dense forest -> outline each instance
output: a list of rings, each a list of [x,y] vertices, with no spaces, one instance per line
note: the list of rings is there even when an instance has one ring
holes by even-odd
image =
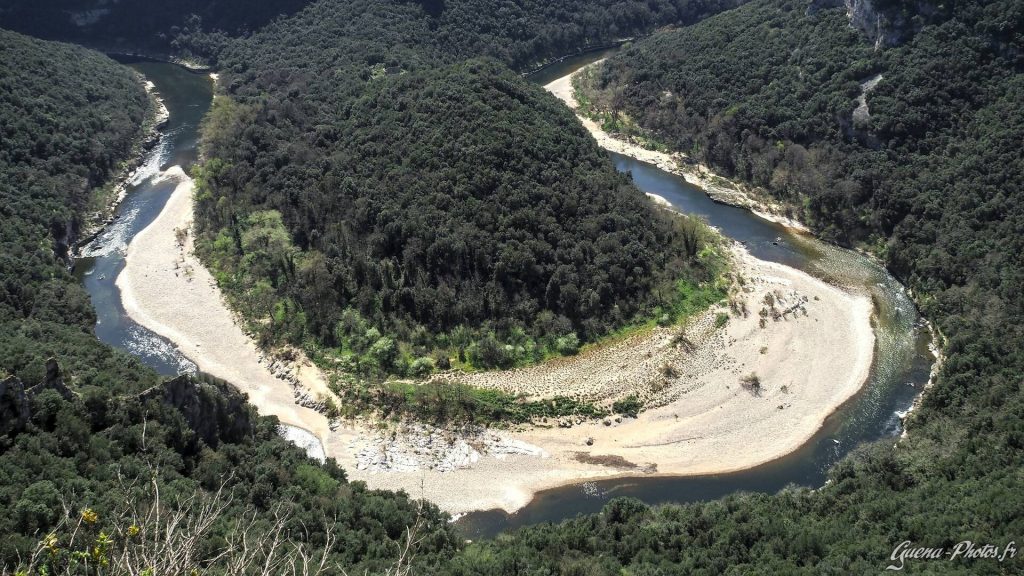
[[[344,472],[333,465],[320,466],[278,435],[275,421],[258,417],[240,396],[222,383],[203,383],[184,377],[166,384],[131,357],[105,346],[91,333],[96,320],[86,290],[68,273],[66,257],[95,188],[104,184],[141,138],[149,99],[134,72],[95,52],[0,31],[0,208],[3,220],[0,242],[0,476],[0,574],[26,564],[40,541],[50,542],[31,574],[95,574],[97,565],[136,545],[153,553],[152,543],[167,535],[181,564],[156,563],[172,574],[208,566],[234,536],[270,537],[278,519],[287,534],[303,535],[291,552],[302,546],[319,561],[326,537],[338,542],[327,561],[379,572],[393,565],[412,526],[425,556],[452,549],[456,540],[435,508],[419,505],[402,495],[374,491],[346,482]],[[187,513],[177,534],[154,511],[169,519],[179,510]],[[217,514],[200,531],[203,506]],[[57,526],[52,541],[46,535]]]
[[[46,343],[46,331],[66,332],[88,338],[95,319],[85,289],[74,281],[67,269],[69,248],[85,224],[86,215],[107,198],[97,197],[99,188],[128,160],[142,136],[149,98],[137,77],[99,54],[64,44],[46,43],[6,31],[0,31],[0,175],[0,208],[4,224],[0,230],[0,260],[3,288],[0,298],[0,336],[5,352],[0,356],[5,372],[30,378],[41,375],[40,352],[31,349]],[[39,332],[34,345],[18,344],[18,334]]]
[[[664,18],[695,17],[707,8],[700,4],[610,5],[594,11],[560,5],[512,8],[501,3],[483,16],[478,2],[448,2],[437,15],[416,4],[384,2],[317,2],[299,14],[232,44],[219,56],[226,95],[219,98],[204,127],[204,165],[195,171],[200,188],[197,215],[201,253],[266,345],[288,342],[337,351],[350,369],[367,374],[418,374],[459,362],[480,368],[506,367],[566,352],[623,326],[672,313],[694,288],[714,282],[715,268],[700,257],[703,244],[695,222],[672,218],[656,210],[614,167],[562,105],[505,66],[529,67],[552,54],[641,30]]]
[[[173,54],[179,57],[210,59],[233,38],[259,28],[276,18],[295,13],[311,0],[276,0],[272,2],[251,2],[244,0],[123,0],[112,2],[104,0],[51,0],[44,2],[29,0],[7,0],[0,8],[0,27],[43,38],[77,42],[107,50],[156,54]]]
[[[345,36],[375,39],[378,33],[412,24],[419,39],[430,37],[431,41],[463,56],[484,55],[499,57],[517,67],[646,32],[660,25],[689,22],[739,4],[744,0],[576,0],[554,3],[529,0],[403,0],[343,2],[339,1],[281,0],[254,3],[243,0],[54,0],[43,3],[26,0],[10,0],[0,7],[0,26],[47,39],[71,40],[109,50],[138,51],[188,57],[215,63],[219,55],[235,38],[247,36],[278,19],[298,13],[307,25],[326,16],[328,26],[346,25]],[[353,26],[360,21],[367,26]]]
[[[1005,546],[1024,531],[1021,466],[1024,443],[1024,303],[1023,299],[1024,197],[1024,82],[1021,75],[1022,5],[1018,2],[955,3],[929,12],[931,17],[893,35],[902,42],[876,51],[867,37],[858,43],[841,10],[808,11],[805,2],[759,0],[687,28],[655,35],[616,55],[595,76],[586,96],[648,129],[653,137],[794,204],[802,217],[827,237],[872,248],[915,292],[923,310],[946,338],[942,371],[907,425],[907,438],[862,447],[831,469],[828,486],[815,492],[795,488],[776,495],[736,495],[718,502],[652,509],[631,501],[616,501],[599,514],[556,526],[538,526],[468,549],[451,568],[451,574],[526,574],[544,568],[579,574],[660,573],[875,573],[883,570],[898,543],[950,548],[962,540]],[[907,573],[1019,573],[1018,558],[1010,560],[906,560]],[[868,116],[853,120],[861,83],[880,73],[883,78],[867,96]]]
[[[130,498],[143,508],[154,501],[153,478],[164,502],[202,510],[186,497],[197,492],[221,514],[198,541],[196,557],[210,559],[236,538],[250,514],[267,543],[284,516],[288,535],[315,552],[332,542],[330,560],[375,574],[410,556],[418,574],[469,574],[878,573],[898,543],[949,548],[962,540],[1004,546],[1024,531],[1021,469],[1024,437],[1023,229],[1024,84],[1020,75],[1024,10],[1020,2],[882,3],[893,41],[880,45],[850,29],[841,9],[777,0],[758,0],[690,27],[656,34],[624,51],[594,76],[593,101],[632,119],[662,141],[788,202],[825,237],[874,250],[913,291],[946,340],[944,369],[908,422],[909,437],[862,447],[832,468],[823,490],[790,489],[776,495],[739,494],[711,503],[651,508],[630,500],[614,500],[601,513],[462,546],[433,508],[347,482],[335,465],[318,466],[276,435],[272,422],[257,418],[220,384],[186,379],[164,384],[130,358],[100,345],[90,331],[93,320],[87,297],[60,262],[69,229],[95,186],[125,157],[146,101],[128,72],[96,54],[0,32],[2,129],[3,307],[0,358],[7,376],[0,384],[0,563],[14,564],[39,541],[55,566],[104,556],[161,527],[136,521],[119,503]],[[452,141],[479,133],[426,122],[421,98],[448,114],[549,105],[492,60],[462,61],[479,53],[524,68],[557,53],[557,43],[537,35],[527,18],[519,30],[543,47],[532,53],[505,35],[514,25],[455,34],[464,47],[450,53],[430,40],[456,3],[352,5],[323,2],[221,51],[226,93],[209,119],[208,150],[218,150],[197,175],[207,186],[207,220],[220,226],[213,194],[235,193],[247,212],[228,219],[228,235],[210,226],[208,259],[223,251],[225,275],[244,265],[265,276],[271,317],[297,318],[302,295],[276,292],[273,274],[297,274],[321,250],[304,222],[332,224],[316,202],[300,212],[294,194],[346,189],[338,171],[352,157],[352,186],[386,175],[417,189],[404,171],[406,163],[433,164],[442,175],[463,157],[425,158],[414,147],[447,131]],[[1009,560],[908,560],[905,573],[1019,573],[1020,557]],[[529,158],[526,146],[502,151],[480,148],[475,155],[506,153],[505,160],[572,174],[549,158]],[[571,177],[584,192],[594,180],[633,190],[601,167]],[[542,132],[528,141],[550,151],[579,137]],[[388,140],[388,126],[407,122],[420,128],[414,141]],[[352,308],[337,320],[362,332],[375,316]],[[520,119],[531,127],[556,128],[566,115],[550,112]],[[370,149],[402,158],[400,167],[376,164],[365,156]],[[274,250],[281,260],[242,256],[246,244]],[[79,556],[68,551],[68,530],[81,527]],[[862,83],[882,75],[856,115]],[[501,11],[462,12],[481,22],[504,17]],[[410,324],[431,317],[414,306],[403,313]],[[220,509],[217,491],[226,480],[232,502]],[[412,553],[402,556],[409,526],[417,527]],[[497,141],[514,141],[517,125],[495,132]],[[38,70],[64,63],[63,74],[41,76]],[[57,133],[30,123],[62,121]],[[112,104],[102,121],[91,116],[102,104]],[[477,44],[484,31],[506,41]],[[28,104],[67,91],[42,108]],[[73,523],[46,537],[63,518]],[[544,171],[529,180],[543,185]]]
[[[271,318],[265,329],[287,334],[296,342],[310,336],[351,349],[372,348],[376,341],[359,342],[370,328],[423,349],[419,355],[450,344],[482,366],[500,366],[515,362],[501,348],[476,342],[494,333],[503,344],[512,337],[523,355],[556,348],[560,338],[591,340],[640,316],[650,316],[656,307],[671,308],[675,281],[707,282],[706,270],[692,270],[699,245],[677,219],[655,211],[644,196],[610,166],[606,156],[589,141],[571,113],[539,89],[493,62],[473,61],[427,72],[406,74],[372,84],[334,127],[318,130],[330,159],[321,162],[312,182],[303,181],[301,159],[323,157],[317,144],[304,151],[294,142],[269,174],[255,177],[280,179],[282,185],[253,185],[234,149],[245,138],[257,138],[263,123],[222,100],[211,119],[208,153],[213,157],[200,172],[203,185],[198,208],[205,230],[218,233],[207,249],[222,284],[245,294],[237,299],[252,318]],[[394,358],[381,358],[384,368],[391,368]],[[257,298],[262,286],[274,293]]]

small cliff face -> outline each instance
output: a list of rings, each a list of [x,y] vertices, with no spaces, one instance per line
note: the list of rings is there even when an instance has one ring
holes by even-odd
[[[29,420],[30,415],[29,398],[20,379],[14,376],[10,376],[0,381],[0,436],[23,430]]]
[[[880,6],[878,0],[811,0],[807,10],[809,15],[821,10],[832,8],[844,8],[851,26],[864,34],[868,41],[872,43],[876,49],[898,45],[906,41],[921,26],[916,15],[926,19],[937,11],[929,2],[922,0],[915,1],[908,4],[900,4],[894,7]]]
[[[211,446],[216,446],[222,442],[240,442],[253,433],[255,422],[255,411],[247,403],[247,397],[226,384],[213,384],[199,381],[187,375],[182,375],[151,388],[135,396],[121,397],[122,401],[135,403],[156,400],[179,410],[188,426],[195,432],[195,438]],[[65,384],[59,364],[53,357],[46,361],[46,374],[42,381],[27,387],[21,379],[13,375],[0,380],[0,435],[16,434],[26,429],[32,417],[32,399],[44,390],[53,390],[68,401],[77,401],[78,395]]]
[[[46,361],[46,373],[44,379],[40,382],[27,388],[17,376],[9,376],[0,382],[0,435],[19,432],[25,429],[31,417],[31,399],[44,390],[54,390],[67,400],[73,400],[77,395],[64,383],[59,365],[55,358],[51,358]]]
[[[844,3],[851,26],[861,31],[877,49],[887,45],[895,45],[894,39],[887,29],[886,25],[887,21],[875,8],[870,0],[845,0]]]
[[[205,444],[216,447],[221,441],[238,442],[253,432],[253,415],[244,395],[225,385],[219,385],[200,382],[189,376],[182,375],[141,393],[138,400],[145,402],[152,399],[156,399],[179,410],[188,425]]]

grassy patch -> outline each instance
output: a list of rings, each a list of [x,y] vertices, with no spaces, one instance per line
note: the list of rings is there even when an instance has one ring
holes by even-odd
[[[341,397],[348,413],[375,413],[383,417],[411,417],[418,420],[443,424],[456,422],[462,423],[490,424],[499,422],[512,423],[525,423],[547,418],[574,416],[590,419],[607,416],[608,412],[590,403],[562,396],[550,399],[529,401],[499,390],[480,388],[449,381],[416,382],[401,380],[389,381],[379,385],[368,386],[351,380],[332,384],[331,389]]]

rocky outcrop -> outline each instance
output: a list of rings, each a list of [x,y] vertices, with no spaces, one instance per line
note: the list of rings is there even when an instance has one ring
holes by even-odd
[[[138,399],[143,402],[155,399],[179,410],[190,428],[196,433],[197,438],[210,446],[216,447],[221,442],[237,442],[252,434],[253,428],[253,414],[245,396],[225,384],[202,382],[188,375],[182,375],[142,392]]]
[[[12,375],[0,381],[0,435],[23,431],[31,418],[31,400],[40,393],[46,390],[54,390],[67,401],[74,401],[78,396],[64,383],[59,364],[55,358],[49,358],[46,362],[46,372],[42,381],[34,385],[26,387],[18,377]]]
[[[501,460],[509,456],[522,455],[544,458],[549,455],[541,448],[510,437],[501,432],[481,427],[470,426],[460,430],[444,429],[425,424],[415,423],[402,425],[396,430],[380,430],[373,434],[361,434],[350,442],[348,447],[356,456],[356,469],[374,472],[411,472],[427,470],[446,472],[472,467],[484,454]]]
[[[0,381],[0,436],[23,430],[29,421],[30,415],[29,398],[20,379],[14,376],[10,376]]]
[[[857,99],[858,106],[854,110],[852,114],[852,121],[857,128],[863,128],[867,126],[870,120],[870,112],[867,101],[867,96],[877,85],[884,76],[880,73],[873,76],[860,84],[861,92]]]
[[[882,15],[876,11],[870,0],[845,0],[845,6],[851,26],[861,31],[877,49],[886,44],[885,40],[886,36]]]
[[[46,372],[43,381],[27,390],[30,397],[33,397],[40,392],[44,390],[54,390],[66,400],[70,401],[74,400],[77,396],[64,382],[59,364],[56,359],[51,357],[46,362]]]
[[[246,397],[224,382],[205,382],[187,375],[181,375],[124,400],[143,402],[156,400],[179,410],[188,426],[195,432],[196,438],[210,446],[216,446],[221,442],[240,442],[253,433],[255,414]],[[13,375],[0,380],[0,435],[16,433],[25,429],[32,417],[32,399],[45,390],[53,390],[68,401],[77,401],[78,395],[64,381],[60,365],[54,357],[46,361],[45,377],[33,386],[25,386],[21,379]]]
[[[917,27],[910,15],[915,14],[927,16],[935,12],[935,8],[927,2],[919,0],[908,5],[900,5],[898,9],[892,8],[878,9],[877,0],[810,0],[806,14],[811,15],[821,10],[841,7],[845,9],[851,26],[864,34],[868,41],[878,49],[903,43],[915,32]]]

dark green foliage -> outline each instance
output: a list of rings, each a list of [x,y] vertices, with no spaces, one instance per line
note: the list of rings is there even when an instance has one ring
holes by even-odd
[[[523,67],[562,49],[550,22],[584,17],[581,13],[537,5],[526,21],[534,43],[519,46],[514,30],[495,25],[487,33],[477,3],[449,2],[436,22],[412,4],[319,2],[298,15],[233,44],[221,56],[228,96],[216,104],[204,126],[204,164],[197,169],[200,250],[233,301],[268,345],[283,342],[316,347],[365,376],[408,375],[415,359],[429,356],[481,368],[507,368],[566,353],[617,329],[678,305],[675,281],[696,288],[716,278],[710,266],[700,260],[686,225],[657,210],[620,174],[563,105],[493,59],[462,59],[482,52]],[[675,7],[656,5],[661,16],[679,13]],[[643,16],[632,24],[639,27],[654,17]]]
[[[614,402],[612,406],[612,411],[616,413],[635,418],[643,407],[643,402],[634,395],[630,395],[623,399]]]
[[[68,252],[83,227],[86,213],[102,201],[95,189],[106,183],[134,149],[140,139],[148,101],[144,90],[131,71],[96,53],[67,45],[43,42],[0,29],[0,211],[3,217],[0,241],[0,373],[17,375],[27,386],[43,381],[45,359],[58,356],[72,385],[107,387],[112,390],[131,389],[131,381],[147,386],[155,382],[154,376],[140,369],[137,363],[102,346],[91,332],[96,319],[87,293],[68,271]]]
[[[575,0],[552,3],[535,0],[362,0],[355,2],[312,2],[308,0],[276,0],[272,2],[253,2],[242,0],[122,0],[116,3],[93,0],[8,0],[0,10],[0,26],[45,38],[71,40],[107,48],[145,50],[213,58],[234,38],[257,30],[281,16],[291,15],[310,5],[304,12],[308,22],[328,18],[327,26],[345,25],[344,35],[376,40],[380,32],[401,27],[419,39],[425,38],[458,51],[460,55],[489,55],[525,67],[545,58],[565,54],[649,31],[657,25],[690,21],[739,4],[741,0]],[[385,39],[389,42],[410,40],[399,36]]]
[[[419,506],[404,495],[367,490],[363,484],[350,484],[333,461],[316,468],[301,451],[278,436],[274,419],[258,418],[250,407],[224,384],[199,386],[191,404],[168,405],[157,376],[133,359],[100,343],[92,333],[95,318],[87,294],[66,269],[67,246],[75,240],[95,187],[105,184],[141,137],[147,99],[140,83],[130,71],[97,53],[0,31],[0,194],[3,223],[0,232],[0,378],[18,391],[47,383],[46,358],[57,357],[63,382],[74,392],[67,399],[55,387],[27,396],[28,423],[0,436],[0,572],[16,566],[60,519],[91,506],[103,519],[125,499],[122,483],[139,486],[156,480],[166,503],[225,486],[233,500],[200,554],[210,559],[221,550],[223,534],[242,516],[255,513],[262,523],[279,504],[291,511],[287,532],[317,544],[330,527],[343,543],[333,552],[336,562],[379,573],[390,565],[406,528],[415,523]],[[440,512],[428,505],[421,512],[426,537],[419,548],[428,567],[441,551],[449,555],[457,543]],[[18,398],[0,398],[21,410]]]
[[[231,36],[243,34],[256,29],[280,16],[295,13],[311,0],[275,0],[271,2],[253,2],[246,0],[122,0],[115,2],[91,0],[49,0],[42,2],[31,0],[6,0],[0,10],[0,26],[42,38],[78,42],[106,50],[141,51],[203,57],[215,56]]]
[[[495,58],[518,70],[527,70],[552,58],[648,32],[660,25],[692,22],[742,3],[742,0],[571,0],[555,3],[538,0],[445,0],[441,11],[432,11],[419,2],[384,0],[358,0],[339,2],[321,0],[312,3],[293,17],[271,24],[247,39],[232,44],[220,55],[219,62],[224,68],[238,74],[247,93],[257,94],[263,89],[277,91],[317,84],[349,84],[353,78],[369,79],[376,64],[388,68],[387,73],[417,69],[440,59],[448,63],[481,56]],[[326,77],[317,72],[332,70]]]
[[[1020,256],[1024,247],[1024,84],[1021,73],[1021,2],[948,3],[905,19],[923,25],[900,46],[876,51],[853,35],[840,9],[806,15],[806,3],[769,0],[755,2],[686,29],[656,35],[611,59],[598,78],[592,100],[619,109],[664,140],[734,176],[766,187],[770,193],[803,207],[801,215],[825,235],[878,250],[893,271],[914,289],[924,311],[947,339],[943,369],[908,423],[909,437],[861,447],[830,470],[830,484],[819,490],[791,489],[776,495],[735,495],[716,502],[651,509],[633,522],[612,522],[613,510],[554,526],[538,526],[467,549],[450,569],[449,574],[532,574],[543,570],[597,574],[842,574],[883,572],[896,545],[907,539],[916,546],[951,547],[962,540],[1005,546],[1024,530],[1022,487],[1024,400],[1020,378],[1024,371],[1024,261]],[[999,574],[1021,572],[1020,555],[1001,564],[993,560],[907,560],[907,573]],[[868,98],[870,121],[855,125],[851,119],[860,82],[880,72],[885,76]]]
[[[851,116],[859,90],[858,83],[877,71],[872,49],[848,23],[843,10],[825,10],[806,17],[804,2],[759,1],[714,19],[714,23],[660,33],[625,50],[602,66],[593,81],[596,89],[591,98],[603,108],[625,113],[672,149],[686,152],[726,173],[768,188],[799,208],[809,194],[820,198],[813,214],[799,214],[818,222],[818,214],[827,212],[842,223],[821,230],[834,237],[847,238],[858,233],[861,225],[851,210],[867,196],[862,187],[839,179],[827,166],[843,161],[839,150],[811,145],[823,141],[838,141],[852,129]],[[824,195],[849,197],[841,205],[825,204]]]
[[[390,565],[406,528],[416,523],[418,507],[407,496],[366,489],[362,483],[350,484],[333,461],[317,467],[304,454],[277,434],[275,419],[260,418],[226,385],[199,385],[199,396],[185,408],[207,405],[224,421],[195,423],[176,408],[161,402],[162,394],[117,396],[99,387],[83,388],[81,400],[67,401],[49,390],[34,398],[31,428],[15,436],[0,438],[0,558],[0,566],[14,564],[17,551],[27,552],[63,514],[65,505],[74,516],[87,507],[97,511],[102,519],[123,502],[123,484],[142,484],[155,480],[161,485],[161,496],[168,504],[201,491],[226,490],[232,499],[205,543],[211,556],[216,554],[224,533],[231,528],[231,521],[255,512],[268,517],[275,506],[285,504],[290,514],[287,530],[315,544],[329,528],[346,544],[332,549],[333,562],[378,571]],[[425,538],[418,551],[426,565],[435,561],[437,553],[450,554],[456,545],[443,516],[429,505],[419,512]],[[245,427],[229,424],[244,417]]]
[[[83,224],[86,213],[97,208],[93,197],[94,189],[107,181],[131,152],[141,136],[147,96],[130,71],[93,52],[67,45],[42,42],[0,29],[0,210],[4,223],[0,231],[0,321],[27,319],[84,327],[93,325],[94,317],[85,291],[66,273],[64,258]]]

